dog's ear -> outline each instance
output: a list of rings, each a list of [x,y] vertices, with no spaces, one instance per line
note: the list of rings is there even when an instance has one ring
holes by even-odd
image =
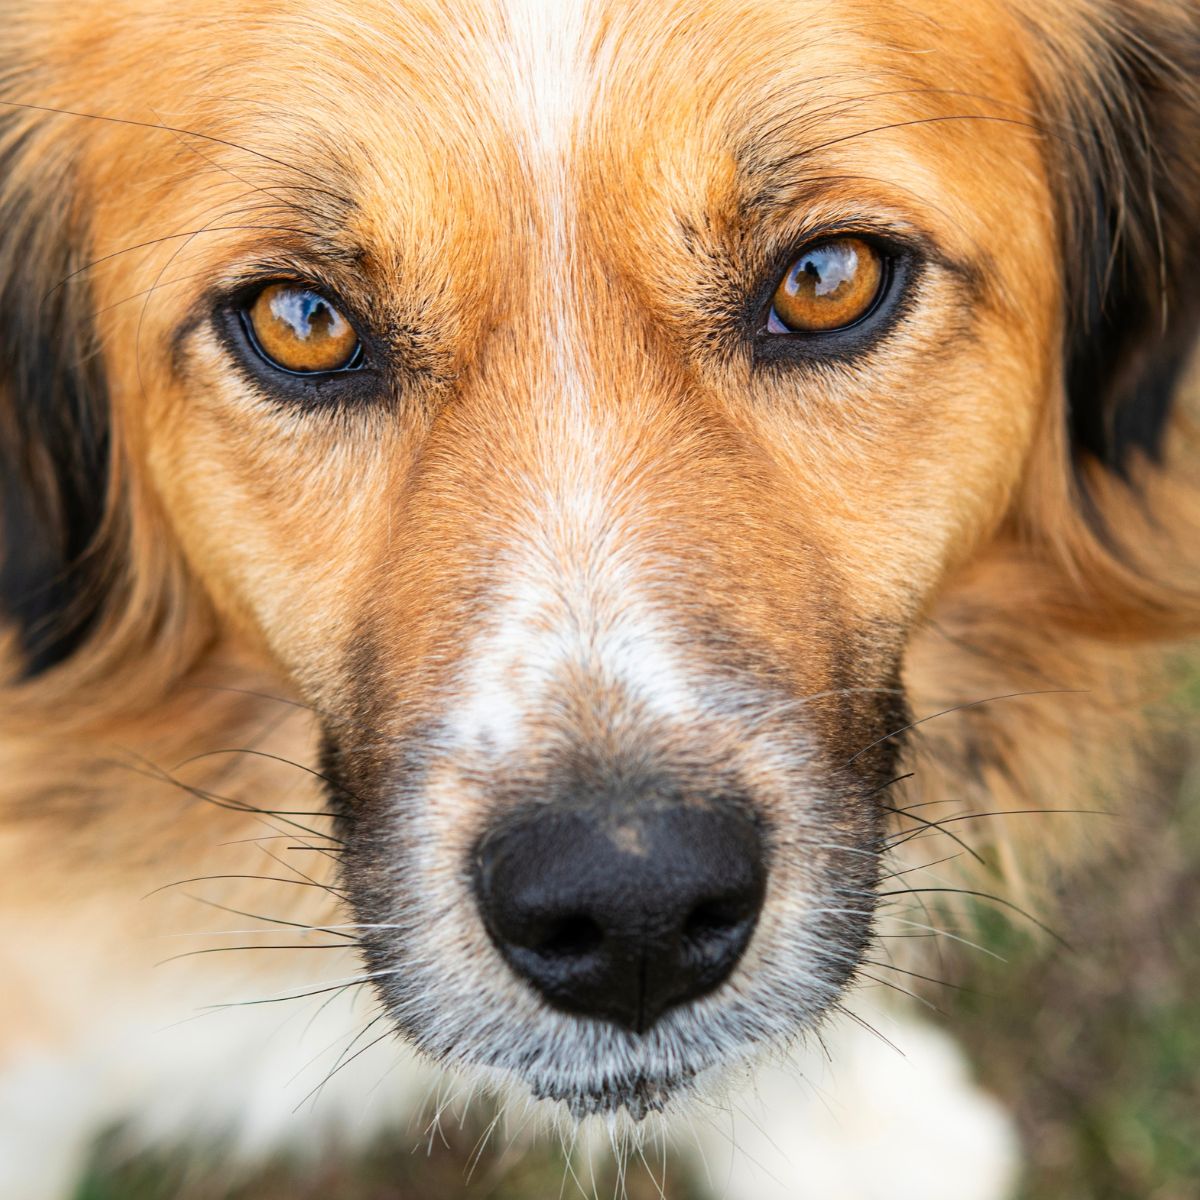
[[[102,603],[103,571],[98,545],[105,517],[110,475],[108,409],[73,202],[69,156],[54,149],[24,113],[0,113],[0,620],[15,625],[27,675],[36,675],[68,657],[83,640]]]
[[[1139,451],[1157,462],[1180,376],[1200,337],[1200,9],[1186,0],[1119,0],[1085,5],[1089,28],[1080,40],[1063,50],[1053,78],[1043,86],[1064,203],[1062,226],[1065,297],[1065,367],[1068,431],[1077,471],[1086,472],[1090,459],[1123,476]]]

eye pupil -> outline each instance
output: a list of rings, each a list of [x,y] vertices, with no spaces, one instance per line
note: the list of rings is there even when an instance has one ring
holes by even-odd
[[[770,333],[828,332],[848,327],[860,321],[873,310],[881,293],[884,280],[884,265],[881,253],[862,239],[847,237],[820,242],[809,246],[791,266],[776,289],[767,328]]]
[[[360,355],[360,343],[354,328],[341,312],[321,294],[298,283],[273,283],[263,288],[245,311],[245,318],[256,349],[273,366],[294,374],[322,374],[346,370],[352,366]]]

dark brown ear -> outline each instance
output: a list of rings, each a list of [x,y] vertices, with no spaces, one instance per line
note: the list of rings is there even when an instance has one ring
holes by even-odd
[[[1067,307],[1065,361],[1069,433],[1077,468],[1091,458],[1123,476],[1137,451],[1157,461],[1181,373],[1200,336],[1200,6],[1192,0],[1098,0],[1086,6],[1086,32],[1068,47],[1061,45],[1042,88],[1063,204],[1062,243]]]
[[[109,486],[109,433],[108,408],[86,282],[85,257],[74,234],[68,158],[51,147],[22,110],[0,111],[0,617],[16,625],[28,675],[38,674],[69,656],[86,634],[102,602],[102,571],[97,550]]]

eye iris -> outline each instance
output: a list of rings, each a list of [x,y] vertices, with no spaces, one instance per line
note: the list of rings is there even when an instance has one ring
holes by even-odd
[[[296,373],[318,373],[340,370],[350,363],[359,347],[358,337],[352,325],[325,297],[314,291],[296,284],[277,283],[269,285],[260,292],[249,309],[248,314],[255,341],[264,355],[277,366]]]
[[[771,332],[824,332],[846,327],[861,319],[873,308],[883,280],[883,263],[880,253],[859,238],[841,238],[811,245],[793,264],[775,291],[768,327]]]

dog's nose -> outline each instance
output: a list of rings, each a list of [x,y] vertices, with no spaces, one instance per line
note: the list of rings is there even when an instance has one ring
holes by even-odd
[[[747,945],[762,903],[766,873],[760,836],[754,822],[726,802],[676,802],[646,809],[529,809],[516,821],[501,825],[481,842],[476,857],[476,889],[485,924],[507,962],[556,1008],[605,1020],[644,1033],[665,1010],[713,990],[728,976]]]

